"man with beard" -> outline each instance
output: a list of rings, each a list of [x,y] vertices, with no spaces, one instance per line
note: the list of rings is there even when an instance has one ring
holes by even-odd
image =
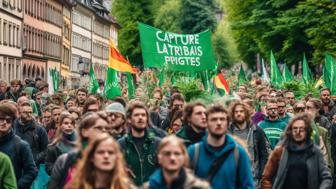
[[[186,105],[183,112],[183,120],[184,124],[183,124],[181,129],[177,133],[176,135],[184,140],[187,147],[191,144],[197,143],[198,142],[202,140],[202,139],[205,135],[205,131],[207,126],[206,119],[206,109],[205,105],[199,102],[194,103]]]
[[[268,157],[270,149],[270,145],[264,132],[259,126],[252,124],[251,117],[251,112],[248,105],[242,102],[238,101],[231,104],[230,111],[230,117],[233,119],[231,123],[229,128],[229,132],[233,135],[238,137],[242,140],[247,144],[247,148],[251,159],[253,169],[253,174],[256,188],[259,188],[259,182],[261,178],[264,167],[267,162]]]
[[[53,142],[54,138],[55,137],[57,128],[59,124],[59,118],[62,111],[61,107],[59,106],[52,106],[51,109],[51,113],[52,119],[51,123],[47,126],[47,132],[48,138],[50,143]]]
[[[213,189],[232,188],[242,188],[246,189],[250,188],[254,188],[253,178],[250,165],[250,160],[247,153],[244,148],[233,139],[228,133],[229,116],[225,108],[221,105],[213,105],[207,111],[207,121],[208,135],[203,138],[201,142],[189,146],[188,151],[191,166],[194,170],[195,175],[208,181]]]
[[[285,91],[286,104],[290,104],[291,106],[295,106],[294,105],[296,102],[294,93],[291,91],[287,91],[286,93]]]
[[[149,112],[145,105],[139,102],[135,102],[130,105],[126,112],[127,121],[130,126],[130,130],[128,134],[123,137],[118,141],[124,153],[125,159],[129,168],[129,173],[133,179],[135,184],[139,186],[148,180],[149,176],[154,172],[157,167],[156,154],[158,145],[160,141],[160,138],[156,137],[154,133],[148,129],[149,125]]]
[[[79,88],[76,93],[76,106],[80,108],[82,112],[82,109],[84,105],[86,98],[87,100],[88,91],[84,88]]]
[[[263,121],[259,123],[259,127],[263,129],[271,145],[271,148],[274,149],[281,137],[286,127],[286,123],[279,119],[278,114],[278,108],[277,101],[273,99],[272,99],[267,102],[266,109],[267,116],[264,121]]]
[[[284,98],[279,98],[277,99],[278,113],[279,119],[286,123],[286,125],[289,121],[291,117],[286,111],[286,102]]]
[[[303,113],[295,116],[288,125],[283,142],[275,148],[266,164],[261,183],[263,189],[279,188],[302,189],[306,189],[331,188],[332,184],[332,177],[325,160],[318,146],[314,145],[310,137],[313,131],[312,126],[312,119],[309,114]]]
[[[15,103],[19,97],[20,97],[22,88],[21,87],[21,81],[16,79],[14,81],[13,79],[10,83],[11,86],[10,87],[6,94],[6,98],[9,99],[13,100]]]
[[[121,104],[117,102],[113,102],[105,108],[106,114],[107,112],[107,117],[109,124],[110,127],[109,134],[115,138],[117,140],[124,136],[125,135],[127,131],[126,126],[126,122],[125,109],[122,104]]]
[[[44,162],[45,154],[46,153],[44,153],[47,148],[48,142],[48,137],[46,132],[44,128],[38,123],[34,120],[32,115],[33,111],[31,105],[27,102],[23,102],[19,108],[19,118],[14,121],[13,125],[15,133],[18,136],[29,144],[31,148],[34,159],[36,165],[39,166],[39,164]]]
[[[323,104],[323,105],[320,111],[321,111],[321,115],[325,116],[326,117],[331,121],[334,114],[335,116],[336,112],[336,105],[334,101],[330,98],[330,95],[331,93],[329,88],[323,88],[320,92],[320,98]]]

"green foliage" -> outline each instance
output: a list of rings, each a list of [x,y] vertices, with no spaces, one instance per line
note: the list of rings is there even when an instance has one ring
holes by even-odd
[[[154,20],[154,26],[163,30],[166,31],[177,33],[181,33],[180,27],[180,23],[178,21],[180,18],[181,5],[181,1],[179,0],[168,0],[159,8]]]
[[[176,85],[185,98],[186,102],[189,102],[193,100],[205,97],[208,93],[202,89],[202,84],[200,80],[198,79],[193,79],[182,77],[180,77],[177,82]]]
[[[181,27],[181,31],[184,33],[198,33],[207,29],[214,31],[216,27],[215,10],[215,4],[214,0],[182,0],[181,11],[181,21],[180,19]]]
[[[312,59],[314,63],[322,63],[323,57],[325,52],[336,53],[336,45],[334,42],[336,39],[336,8],[336,2],[329,0],[265,0],[261,1],[251,0],[223,0],[233,36],[237,43],[237,47],[241,58],[251,66],[254,64],[254,57],[256,53],[261,53],[263,57],[267,57],[270,50],[274,51],[276,56],[279,61],[283,61],[289,64],[294,64],[301,60],[303,52],[307,55],[308,59]]]
[[[130,61],[133,65],[142,66],[142,58],[140,46],[140,41],[139,32],[137,26],[137,22],[142,22],[151,25],[153,24],[153,13],[151,9],[153,5],[151,0],[139,0],[135,1],[123,0],[113,0],[112,13],[120,24],[122,28],[118,32],[118,46],[122,54],[128,57]]]
[[[313,96],[313,97],[318,98],[319,96],[319,89],[315,88],[315,83],[317,82],[311,82],[306,85],[302,80],[294,80],[292,81],[283,83],[281,88],[285,90],[290,90],[294,92],[296,98],[299,99],[300,99],[304,98],[307,94],[311,93]]]

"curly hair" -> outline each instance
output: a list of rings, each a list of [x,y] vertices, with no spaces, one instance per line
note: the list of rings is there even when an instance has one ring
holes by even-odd
[[[293,138],[292,134],[292,130],[293,124],[297,121],[301,120],[304,121],[305,129],[307,135],[306,140],[310,140],[313,132],[313,125],[312,127],[313,122],[312,117],[307,113],[300,113],[293,117],[288,124],[284,133],[284,141],[283,139],[284,144],[286,144]]]

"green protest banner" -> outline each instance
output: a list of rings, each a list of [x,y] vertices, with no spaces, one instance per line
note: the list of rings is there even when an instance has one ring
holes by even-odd
[[[169,70],[178,71],[197,71],[212,70],[216,67],[216,62],[211,43],[211,34],[209,30],[200,33],[194,34],[179,34],[168,32],[166,32],[142,23],[139,23],[138,27],[140,32],[140,37],[142,54],[145,67],[150,68],[154,67],[157,68],[161,68],[165,67]]]

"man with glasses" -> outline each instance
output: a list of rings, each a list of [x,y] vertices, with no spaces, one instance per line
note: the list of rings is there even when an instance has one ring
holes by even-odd
[[[277,102],[275,99],[271,99],[267,102],[266,109],[267,116],[264,121],[260,122],[259,125],[264,131],[271,145],[271,148],[274,149],[281,137],[286,127],[286,123],[279,119],[278,112],[278,107]]]
[[[88,112],[98,112],[100,109],[98,100],[94,97],[90,97],[86,99],[84,103],[82,114],[84,114]]]
[[[107,118],[111,129],[109,133],[110,134],[117,140],[124,136],[127,132],[126,126],[126,122],[125,109],[122,104],[121,104],[117,102],[113,102],[105,108],[105,110],[107,114]]]
[[[302,101],[298,101],[298,103],[297,101],[293,107],[294,111],[294,114],[302,113],[305,112],[306,107],[304,102]]]
[[[19,108],[19,118],[16,119],[13,124],[15,134],[25,141],[30,145],[34,159],[36,165],[39,166],[39,164],[44,162],[45,155],[45,151],[47,148],[48,142],[48,138],[46,130],[39,123],[33,119],[33,115],[32,117],[33,111],[31,105],[27,102],[23,102]]]
[[[130,171],[130,174],[133,178],[135,184],[139,186],[148,180],[149,177],[156,169],[158,167],[156,159],[156,152],[161,138],[156,137],[154,132],[149,129],[149,112],[145,105],[139,102],[135,102],[130,104],[128,109],[126,113],[127,121],[130,126],[130,130],[128,134],[123,137],[118,141],[124,153],[125,158]]]
[[[331,188],[332,184],[332,177],[320,149],[312,142],[311,137],[313,131],[312,126],[311,118],[308,114],[302,113],[304,114],[299,114],[294,117],[289,124],[282,143],[276,147],[270,156],[263,173],[262,181],[261,181],[263,189],[279,188],[293,189],[318,188]]]
[[[37,174],[37,170],[34,161],[32,153],[28,143],[21,139],[20,137],[16,136],[12,128],[12,124],[17,115],[16,109],[14,106],[8,103],[0,104],[0,151],[8,155],[13,165],[17,183],[19,189],[25,189],[30,188],[30,186],[34,180]],[[0,170],[4,168],[0,166]]]
[[[277,99],[278,113],[279,119],[286,123],[286,125],[289,121],[291,117],[286,111],[286,102],[284,98],[279,98]]]

